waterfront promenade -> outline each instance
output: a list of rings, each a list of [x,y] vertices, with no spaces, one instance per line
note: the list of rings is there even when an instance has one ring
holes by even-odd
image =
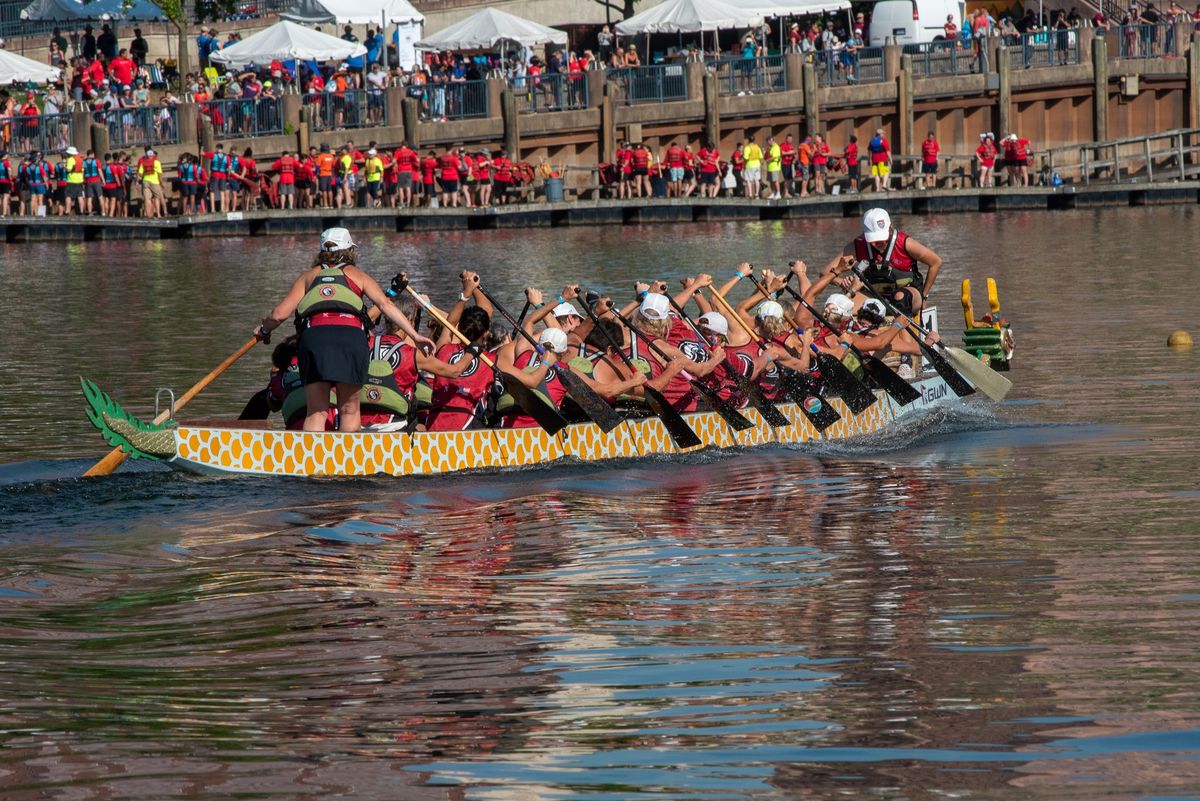
[[[1200,180],[1154,183],[1095,184],[1088,186],[919,190],[817,196],[784,200],[757,200],[742,198],[705,198],[572,201],[486,208],[342,209],[269,210],[173,217],[164,219],[77,217],[8,217],[0,221],[5,242],[130,240],[314,234],[337,224],[362,232],[408,232],[472,230],[735,221],[761,221],[856,217],[869,207],[882,207],[897,215],[997,212],[1154,205],[1200,204]]]

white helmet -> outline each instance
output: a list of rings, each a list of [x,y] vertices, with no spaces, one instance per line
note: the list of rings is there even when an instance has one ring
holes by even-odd
[[[341,251],[356,246],[348,230],[343,227],[336,227],[324,230],[321,235],[321,249],[324,251]]]

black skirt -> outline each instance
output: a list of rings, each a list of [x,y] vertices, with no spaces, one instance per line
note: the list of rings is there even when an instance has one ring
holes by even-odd
[[[361,328],[338,325],[325,325],[305,329],[299,339],[297,356],[301,380],[304,385],[321,382],[344,383],[359,385],[365,384],[368,375],[369,353],[366,331]]]

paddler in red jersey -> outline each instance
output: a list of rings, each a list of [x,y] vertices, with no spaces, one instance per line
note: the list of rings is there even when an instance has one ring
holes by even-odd
[[[387,297],[377,283],[357,266],[357,247],[346,228],[331,228],[322,233],[320,251],[313,265],[296,280],[286,296],[255,329],[255,336],[262,340],[295,313],[300,336],[297,351],[299,374],[306,400],[305,432],[325,430],[331,390],[336,391],[340,431],[354,432],[360,429],[359,392],[368,375],[367,318],[363,298],[368,298],[419,345],[432,347],[434,343],[416,331],[409,320]]]
[[[479,281],[475,273],[465,271],[461,274],[462,288],[458,301],[446,317],[470,343],[467,347],[454,338],[449,330],[443,329],[439,335],[436,355],[439,360],[461,370],[457,377],[436,376],[430,383],[432,398],[423,418],[426,431],[459,431],[483,427],[490,409],[493,389],[496,379],[495,371],[478,356],[486,344],[490,332],[492,308],[489,301],[478,291]],[[476,305],[466,306],[468,300],[474,300]]]
[[[905,314],[917,318],[934,284],[942,263],[940,256],[905,233],[893,227],[888,213],[883,208],[873,208],[863,214],[862,233],[848,244],[839,256],[830,261],[822,271],[823,275],[835,272],[847,260],[852,260],[860,277],[877,292],[887,297]],[[922,274],[920,265],[925,265],[927,272]]]

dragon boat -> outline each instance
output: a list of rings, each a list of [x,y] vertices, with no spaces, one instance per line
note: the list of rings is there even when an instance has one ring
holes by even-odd
[[[338,476],[415,476],[544,465],[566,460],[586,463],[714,450],[793,445],[868,437],[939,407],[964,403],[964,399],[941,374],[931,371],[909,382],[914,390],[912,401],[902,404],[881,389],[874,389],[875,402],[855,415],[840,397],[824,399],[841,418],[820,431],[796,403],[782,402],[777,407],[790,424],[771,426],[754,407],[739,410],[754,426],[740,430],[734,430],[715,410],[682,414],[700,443],[683,449],[673,440],[667,427],[658,417],[630,418],[606,433],[594,422],[571,423],[553,435],[540,428],[483,429],[449,432],[304,432],[232,425],[191,425],[170,420],[150,424],[133,416],[91,382],[81,379],[89,418],[108,443],[131,457],[162,462],[174,469],[202,475]],[[970,363],[990,365],[990,370],[1008,371],[1014,343],[1008,322],[999,317],[1000,307],[995,281],[989,277],[987,287],[990,312],[977,321],[971,302],[970,281],[963,280],[962,302],[965,322],[962,357]],[[928,322],[936,329],[935,313]]]
[[[169,421],[156,425],[137,420],[91,382],[82,381],[90,419],[112,446],[121,448],[132,457],[160,461],[177,470],[204,475],[236,474],[283,476],[411,476],[542,465],[564,460],[587,462],[686,453],[708,449],[731,449],[849,439],[877,434],[905,418],[911,418],[934,407],[963,402],[937,375],[911,382],[921,397],[903,407],[879,390],[877,402],[855,416],[838,397],[828,401],[842,418],[820,433],[793,402],[777,406],[792,424],[773,428],[752,407],[741,411],[755,426],[738,432],[730,428],[716,412],[695,412],[682,415],[701,440],[701,444],[687,449],[678,448],[658,418],[631,419],[606,434],[591,422],[571,424],[552,436],[540,428],[471,430],[452,432],[365,432],[350,434],[194,425]]]

